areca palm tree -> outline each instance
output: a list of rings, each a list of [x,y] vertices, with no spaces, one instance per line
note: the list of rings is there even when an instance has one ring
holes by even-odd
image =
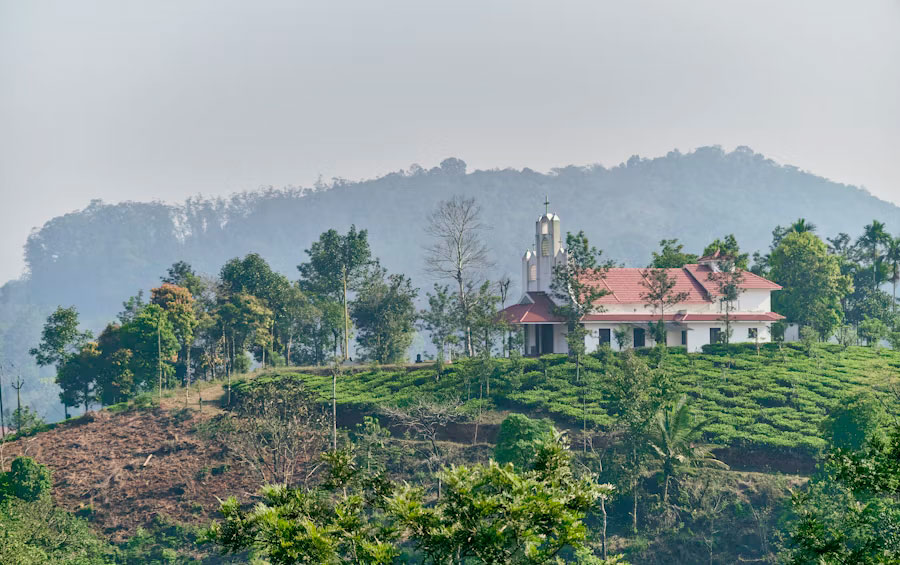
[[[710,447],[701,442],[705,421],[694,422],[686,394],[682,396],[672,405],[661,408],[654,417],[650,435],[650,446],[657,459],[663,479],[663,504],[667,507],[670,480],[689,467],[714,467],[727,468],[727,466],[712,455]]]
[[[897,283],[900,282],[900,237],[895,238],[890,237],[885,251],[885,258],[888,262],[890,269],[890,280],[892,284],[892,314],[895,314],[897,297],[896,295]]]
[[[789,231],[798,233],[813,232],[817,231],[817,226],[813,223],[808,221],[803,218],[799,218],[790,226]]]
[[[873,264],[873,289],[878,289],[877,276],[878,264],[880,259],[879,250],[890,238],[890,236],[885,229],[885,224],[873,219],[872,223],[864,227],[863,235],[859,238],[859,243],[868,250]]]

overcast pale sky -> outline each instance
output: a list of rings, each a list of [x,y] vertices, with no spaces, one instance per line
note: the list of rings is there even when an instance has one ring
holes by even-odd
[[[317,177],[369,178],[416,163],[431,167],[448,155],[463,158],[471,168],[525,167],[541,170],[568,164],[616,164],[633,154],[653,156],[710,144],[747,145],[769,156],[842,182],[863,185],[880,197],[900,203],[900,0],[722,1],[477,0],[157,1],[152,2],[0,0],[0,282],[21,274],[22,247],[30,230],[57,215],[84,207],[91,199],[180,201],[193,194],[218,195],[270,185],[311,185]]]

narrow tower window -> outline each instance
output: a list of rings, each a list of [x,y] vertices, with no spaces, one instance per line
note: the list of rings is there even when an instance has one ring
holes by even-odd
[[[541,244],[541,250],[542,256],[550,256],[550,241],[549,237],[545,236],[544,237]]]

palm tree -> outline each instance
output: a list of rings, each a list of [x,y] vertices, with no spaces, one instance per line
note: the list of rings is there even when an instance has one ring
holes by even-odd
[[[790,227],[788,231],[797,233],[814,232],[817,230],[817,226],[813,223],[808,221],[803,218],[798,218]]]
[[[670,480],[689,466],[698,466],[727,468],[727,466],[712,455],[710,447],[700,443],[705,421],[692,422],[692,415],[686,395],[682,395],[674,405],[661,408],[654,417],[650,435],[650,447],[655,454],[664,478],[663,504],[667,507]]]
[[[900,237],[895,238],[890,237],[887,243],[885,258],[888,262],[890,269],[890,280],[892,284],[892,315],[895,314],[896,306],[896,293],[897,283],[900,282]]]
[[[862,246],[868,249],[873,263],[873,289],[877,289],[877,272],[879,260],[879,249],[890,237],[885,228],[885,224],[874,219],[872,223],[864,227],[863,235],[860,237],[859,242]]]

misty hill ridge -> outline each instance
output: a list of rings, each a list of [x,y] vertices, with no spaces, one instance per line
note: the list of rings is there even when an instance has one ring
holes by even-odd
[[[534,220],[542,213],[544,196],[550,197],[552,211],[560,215],[564,231],[584,230],[594,245],[604,250],[604,256],[632,266],[644,266],[661,238],[678,238],[695,253],[714,238],[733,232],[746,251],[768,248],[773,227],[803,217],[815,223],[823,236],[845,231],[856,236],[874,217],[887,223],[888,229],[900,230],[900,208],[855,187],[836,183],[788,165],[781,165],[745,147],[727,153],[718,147],[704,147],[687,154],[674,151],[663,157],[648,159],[635,156],[615,168],[567,166],[545,174],[529,170],[480,170],[468,173],[464,162],[451,158],[429,171],[416,165],[407,170],[360,182],[339,181],[312,189],[259,190],[216,199],[193,198],[178,206],[155,202],[91,203],[85,209],[52,219],[30,236],[26,248],[27,275],[0,288],[0,334],[4,358],[28,362],[25,351],[37,343],[44,316],[58,304],[78,306],[84,323],[97,331],[120,310],[122,300],[142,289],[149,289],[175,260],[187,260],[200,272],[216,274],[225,260],[258,251],[277,270],[297,279],[296,265],[306,258],[304,251],[325,229],[346,230],[351,223],[368,230],[373,251],[390,271],[407,273],[421,289],[432,286],[423,264],[424,228],[428,215],[438,202],[455,194],[477,197],[492,232],[487,235],[496,265],[491,277],[508,274],[518,285],[521,255],[532,242]]]

